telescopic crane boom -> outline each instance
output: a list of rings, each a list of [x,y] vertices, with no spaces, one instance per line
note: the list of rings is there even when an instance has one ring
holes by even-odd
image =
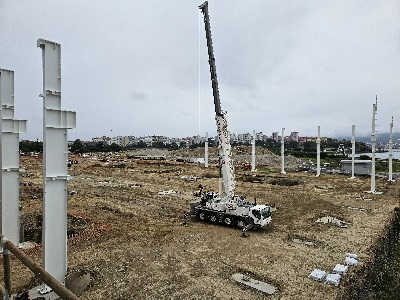
[[[217,75],[213,47],[208,10],[208,1],[206,1],[201,5],[199,6],[204,16],[204,21],[206,34],[208,53],[212,86],[215,110],[216,115],[215,117],[217,126],[217,130],[219,142],[218,144],[220,160],[224,181],[225,195],[233,200],[236,182],[235,179],[234,168],[231,155],[230,136],[227,127],[227,122],[226,113],[221,111],[220,97],[219,92]]]

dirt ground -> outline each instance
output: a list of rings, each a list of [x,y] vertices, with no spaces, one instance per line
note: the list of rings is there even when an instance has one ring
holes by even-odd
[[[379,177],[376,181],[377,191],[382,191],[382,196],[364,193],[370,189],[370,178],[359,178],[351,180],[345,175],[323,175],[319,177],[305,172],[288,172],[285,176],[276,172],[262,171],[261,166],[257,172],[236,169],[237,188],[236,193],[258,203],[272,205],[275,209],[271,226],[250,232],[248,237],[243,238],[239,229],[202,223],[193,219],[187,219],[187,225],[182,225],[184,212],[193,198],[192,193],[200,183],[208,190],[218,191],[218,169],[212,165],[206,169],[202,165],[175,162],[168,158],[180,155],[175,153],[163,161],[146,161],[123,155],[104,158],[99,156],[73,157],[79,161],[68,170],[75,178],[68,183],[69,230],[68,271],[83,270],[90,273],[92,280],[88,288],[80,295],[81,299],[334,299],[350,277],[356,275],[358,269],[373,257],[373,248],[395,207],[399,206],[400,187],[399,182],[390,183]],[[21,164],[25,171],[21,178],[22,220],[26,220],[27,227],[40,226],[28,215],[40,212],[42,196],[41,158],[22,157]],[[343,263],[347,252],[359,255],[359,266],[351,267],[338,287],[313,281],[307,277],[314,268],[330,271],[338,263]],[[272,296],[267,296],[255,290],[240,285],[231,279],[231,275],[238,272],[276,286],[277,292]],[[30,287],[37,282],[32,273],[15,259],[12,259],[12,283],[14,288]],[[334,217],[342,221],[347,227],[314,222],[320,217]],[[40,246],[28,252],[36,261],[41,262]],[[197,181],[188,181],[181,179],[191,175],[197,177]],[[172,190],[177,193],[162,195],[158,192]],[[278,158],[276,168],[280,171]]]

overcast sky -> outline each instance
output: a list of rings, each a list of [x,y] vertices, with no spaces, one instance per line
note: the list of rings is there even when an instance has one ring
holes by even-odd
[[[94,136],[139,135],[167,135],[171,137],[216,134],[213,102],[203,21],[198,7],[203,1],[176,0],[96,1],[68,0],[0,0],[0,68],[15,70],[15,114],[17,118],[28,120],[28,133],[20,135],[24,139],[42,139],[42,98],[37,97],[42,93],[42,74],[41,49],[36,47],[38,37],[62,44],[62,108],[77,112],[77,128],[69,131],[69,139],[90,140]],[[209,0],[209,9],[222,109],[228,112],[228,129],[234,133],[261,131],[268,135],[285,127],[287,135],[296,130],[300,136],[317,136],[317,125],[321,125],[321,136],[351,136],[351,125],[356,124],[356,135],[371,135],[372,106],[378,94],[377,133],[388,132],[392,114],[394,118],[394,131],[399,131],[400,119],[400,1],[360,1]]]

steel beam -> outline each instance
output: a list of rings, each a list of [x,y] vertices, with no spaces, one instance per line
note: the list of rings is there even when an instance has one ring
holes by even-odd
[[[375,176],[376,176],[375,172],[376,144],[376,121],[377,103],[377,98],[375,104],[373,104],[372,129],[371,132],[371,151],[372,155],[371,174],[371,188],[370,193],[376,193]]]
[[[205,168],[208,168],[208,158],[209,154],[208,150],[209,152],[208,148],[209,144],[208,146],[208,132],[206,132],[205,150]]]
[[[353,179],[355,178],[354,173],[355,173],[354,171],[355,165],[354,167],[355,162],[354,164],[355,156],[355,125],[352,125],[352,137],[351,141],[352,145],[352,171],[351,178],[349,179]]]
[[[2,176],[0,176],[0,200],[1,204],[0,227],[0,232],[5,235],[15,244],[19,244],[20,223],[19,212],[19,164],[20,157],[19,152],[19,133],[26,132],[26,120],[14,120],[14,72],[9,70],[0,69],[0,99],[1,107],[0,112],[1,120],[0,125],[1,129],[0,148],[0,164],[2,172]]]
[[[392,172],[393,170],[392,166],[393,156],[393,143],[392,139],[393,123],[393,118],[392,116],[392,120],[390,124],[390,128],[389,145],[389,172],[388,181],[394,181],[393,178]]]
[[[251,171],[254,172],[256,171],[256,155],[255,142],[256,138],[255,134],[255,130],[253,130],[253,134],[251,143],[252,145],[252,162],[251,167],[252,167]]]
[[[282,128],[281,146],[281,174],[286,174],[285,170],[284,169],[284,147],[285,135],[284,130],[285,132],[285,128]]]
[[[61,48],[60,44],[49,41],[43,39],[39,39],[36,45],[42,49],[43,73],[43,122],[43,217],[42,240],[43,245],[42,264],[45,270],[63,285],[65,282],[65,277],[67,269],[67,180],[71,178],[67,174],[67,161],[68,157],[67,142],[67,129],[75,128],[76,124],[76,115],[74,111],[61,111]],[[44,285],[40,292],[45,293],[52,291],[50,287]]]

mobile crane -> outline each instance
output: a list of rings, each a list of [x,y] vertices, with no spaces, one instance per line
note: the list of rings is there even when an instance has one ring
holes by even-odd
[[[225,193],[224,197],[212,192],[204,192],[201,200],[194,201],[190,203],[190,214],[195,216],[202,221],[209,221],[212,223],[220,223],[227,226],[236,226],[240,228],[259,228],[267,225],[272,221],[271,210],[269,206],[246,202],[244,197],[235,195],[235,189],[236,183],[235,178],[234,167],[231,153],[230,138],[227,126],[226,112],[222,112],[221,108],[217,77],[208,10],[208,0],[198,7],[203,12],[205,27],[212,86],[215,110],[216,115],[215,117],[218,135],[218,144],[220,160],[220,167],[222,170],[222,174]]]

